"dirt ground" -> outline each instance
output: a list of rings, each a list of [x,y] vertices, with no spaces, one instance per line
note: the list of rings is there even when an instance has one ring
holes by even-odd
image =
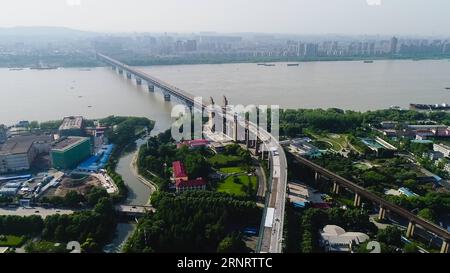
[[[92,176],[90,176],[80,181],[71,179],[67,177],[63,178],[59,187],[57,188],[49,189],[47,193],[46,192],[46,196],[57,196],[64,197],[67,193],[71,191],[75,191],[81,194],[87,194],[87,193],[91,188],[96,187],[101,187],[101,182],[96,178]]]

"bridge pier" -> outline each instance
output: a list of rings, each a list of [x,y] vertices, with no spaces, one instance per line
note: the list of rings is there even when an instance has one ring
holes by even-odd
[[[408,225],[406,233],[406,237],[409,238],[413,237],[415,228],[415,223],[411,221],[410,221]]]
[[[132,78],[132,74],[128,72],[127,73],[127,79],[131,79]]]
[[[449,242],[444,240],[443,241],[442,246],[440,252],[441,253],[449,253]]]
[[[258,155],[260,154],[260,143],[257,139],[255,142],[255,154]]]
[[[316,183],[319,182],[320,178],[320,173],[316,171],[315,172],[314,179]]]
[[[136,81],[137,85],[141,85],[142,83],[142,79],[138,78],[136,78]]]
[[[338,184],[335,182],[333,182],[333,186],[332,193],[337,194],[339,194],[340,187],[339,184]]]
[[[121,74],[123,74],[123,70],[121,69],[118,70],[119,74],[123,75]]]
[[[155,90],[155,86],[154,85],[150,85],[149,83],[148,87],[148,91],[150,92],[154,92]]]
[[[385,216],[386,210],[384,207],[380,206],[378,220],[385,220]]]
[[[167,101],[171,101],[171,97],[169,93],[164,93],[164,100]]]
[[[357,193],[355,193],[354,204],[355,207],[359,207],[361,204],[361,198],[359,194]]]

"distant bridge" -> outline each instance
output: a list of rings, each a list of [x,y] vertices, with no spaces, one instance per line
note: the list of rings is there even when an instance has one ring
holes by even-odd
[[[362,197],[380,206],[379,215],[379,219],[384,219],[386,210],[387,210],[409,221],[409,223],[406,234],[406,237],[413,237],[415,226],[418,225],[424,229],[440,237],[443,242],[441,252],[446,253],[449,251],[450,233],[441,227],[422,218],[401,207],[390,202],[379,196],[356,184],[336,174],[313,162],[303,157],[292,154],[295,160],[299,163],[315,171],[315,178],[317,182],[321,176],[327,178],[333,182],[333,193],[338,194],[341,187],[348,189],[355,194],[354,202],[354,206],[361,206],[361,197]]]
[[[131,79],[131,76],[134,75],[136,79],[137,84],[141,85],[142,81],[146,81],[148,85],[149,91],[154,91],[155,86],[163,90],[165,100],[170,101],[172,96],[176,97],[190,106],[194,106],[194,96],[168,83],[154,77],[137,69],[127,65],[114,59],[100,53],[97,53],[97,59],[109,64],[115,69],[119,69],[118,70],[120,74],[127,73],[127,78]]]

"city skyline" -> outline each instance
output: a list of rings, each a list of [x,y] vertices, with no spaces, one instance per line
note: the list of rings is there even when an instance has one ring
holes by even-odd
[[[401,0],[393,1],[345,0],[336,1],[324,0],[318,1],[304,0],[296,1],[288,0],[276,1],[270,0],[258,1],[252,0],[244,2],[235,0],[227,1],[207,1],[203,0],[189,1],[174,0],[145,2],[138,0],[123,1],[53,0],[34,1],[20,0],[4,4],[0,12],[0,27],[29,26],[57,26],[99,32],[169,32],[186,33],[208,31],[214,31],[224,33],[234,33],[239,32],[317,35],[331,34],[350,35],[406,35],[429,36],[449,36],[450,31],[445,31],[441,26],[450,24],[450,20],[444,12],[450,8],[450,2],[441,0],[423,1],[411,1]],[[101,16],[102,20],[97,20],[105,6],[110,16]]]

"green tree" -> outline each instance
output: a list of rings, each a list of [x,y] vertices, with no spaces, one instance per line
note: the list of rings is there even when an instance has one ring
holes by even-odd
[[[219,253],[241,253],[248,252],[245,243],[242,239],[242,236],[235,234],[233,234],[233,235],[225,237],[219,244],[217,251]]]
[[[424,208],[418,212],[418,216],[424,219],[432,222],[436,222],[436,216],[433,210],[428,208]]]
[[[401,239],[402,231],[397,228],[392,226],[388,226],[387,228],[379,230],[377,236],[377,240],[391,246],[401,247],[402,245]]]

